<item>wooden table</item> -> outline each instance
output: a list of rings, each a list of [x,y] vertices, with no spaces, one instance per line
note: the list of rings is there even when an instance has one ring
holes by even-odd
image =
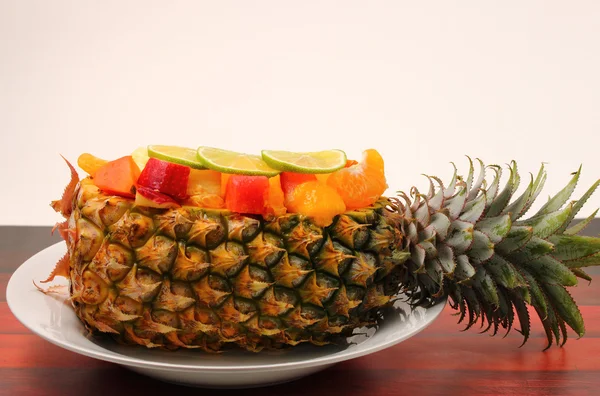
[[[328,395],[455,395],[475,394],[480,395],[515,394],[600,395],[600,280],[589,285],[585,282],[572,289],[572,294],[579,303],[587,325],[587,334],[582,340],[571,339],[565,348],[554,348],[542,353],[546,336],[538,322],[533,323],[531,340],[521,349],[518,333],[511,334],[505,339],[493,338],[475,331],[461,332],[449,308],[426,330],[407,341],[383,351],[364,357],[341,363],[321,373],[290,383],[267,388],[239,391],[232,390],[208,391],[166,384],[134,373],[113,364],[78,355],[55,346],[33,334],[20,324],[9,311],[6,301],[6,287],[10,276],[21,263],[35,253],[59,240],[58,236],[50,236],[50,227],[0,227],[0,395],[155,395],[213,394],[218,395]],[[588,235],[600,234],[600,219],[588,229]],[[591,269],[590,273],[600,276],[600,269]]]

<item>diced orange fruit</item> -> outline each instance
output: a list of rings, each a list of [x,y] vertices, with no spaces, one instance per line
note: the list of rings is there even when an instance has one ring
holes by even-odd
[[[338,193],[334,188],[316,181],[309,181],[299,185],[288,195],[287,206],[289,212],[303,214],[313,218],[315,224],[324,227],[331,224],[335,216],[346,211],[346,206]]]
[[[317,180],[316,175],[312,174],[304,174],[292,172],[282,172],[280,175],[281,185],[283,192],[287,195],[291,193],[297,186],[301,184],[309,181],[313,181]]]
[[[78,158],[77,163],[80,168],[93,177],[97,170],[104,166],[108,161],[97,157],[91,154],[87,153],[82,153]]]
[[[384,172],[384,164],[381,156],[375,149],[370,149],[365,151],[361,162],[339,170],[331,174],[327,180],[327,185],[333,188],[339,193],[348,209],[355,209],[369,206],[377,201],[387,188]]]
[[[279,175],[269,178],[269,190],[266,202],[265,215],[270,216],[280,216],[286,213],[287,209],[284,205],[284,193],[282,189],[280,177]]]
[[[221,173],[221,196],[224,197],[226,196],[227,188],[229,179],[232,175],[233,174]]]
[[[140,175],[140,170],[134,161],[131,156],[125,156],[116,160],[108,162],[96,171],[93,180],[95,185],[102,191],[126,197],[135,198],[135,186]]]
[[[328,174],[315,174],[316,180],[323,184],[327,184],[327,181],[331,173],[326,173]]]

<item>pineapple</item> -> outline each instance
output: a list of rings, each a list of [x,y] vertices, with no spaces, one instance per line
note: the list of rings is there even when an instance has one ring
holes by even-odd
[[[581,267],[600,264],[600,239],[577,235],[595,215],[568,229],[576,214],[598,185],[598,181],[578,201],[567,203],[580,175],[577,171],[568,185],[527,220],[520,219],[541,192],[546,176],[543,166],[522,195],[510,201],[520,182],[516,164],[511,163],[508,183],[500,190],[500,167],[482,167],[476,181],[472,162],[466,179],[455,174],[446,188],[435,176],[426,195],[413,188],[410,195],[400,192],[397,198],[382,198],[369,207],[348,210],[336,216],[330,226],[320,226],[310,217],[292,212],[267,219],[220,209],[204,209],[195,207],[159,208],[136,206],[133,200],[101,192],[89,178],[70,185],[62,199],[52,205],[68,219],[58,227],[67,242],[68,250],[47,281],[60,274],[69,277],[72,307],[91,332],[109,334],[122,343],[172,349],[195,348],[215,353],[232,344],[251,351],[292,346],[305,342],[320,345],[338,341],[359,327],[374,324],[383,307],[391,305],[401,291],[415,304],[429,304],[446,297],[468,329],[479,320],[495,335],[500,327],[510,330],[517,321],[526,343],[531,325],[527,305],[534,307],[548,336],[548,346],[566,342],[568,325],[580,336],[584,333],[583,317],[565,287],[577,284],[577,277],[591,280]],[[486,184],[484,170],[490,169],[496,176]]]

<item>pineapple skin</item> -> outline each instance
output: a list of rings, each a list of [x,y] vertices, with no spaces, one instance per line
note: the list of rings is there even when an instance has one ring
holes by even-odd
[[[68,246],[71,301],[76,313],[91,332],[110,334],[121,343],[166,348],[197,348],[215,353],[232,344],[251,351],[297,345],[304,342],[323,345],[349,335],[355,328],[374,323],[379,309],[388,305],[399,289],[400,265],[406,258],[393,253],[402,243],[397,214],[386,205],[390,201],[382,200],[373,207],[344,213],[326,228],[317,227],[305,216],[292,214],[276,217],[269,221],[226,211],[188,207],[173,209],[157,209],[135,206],[131,200],[101,193],[89,178],[81,181],[73,200],[72,211],[68,220]]]

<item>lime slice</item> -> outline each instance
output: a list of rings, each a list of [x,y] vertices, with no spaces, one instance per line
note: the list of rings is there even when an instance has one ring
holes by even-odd
[[[346,165],[346,154],[340,150],[330,150],[315,152],[295,152],[268,150],[262,150],[262,159],[270,166],[275,169],[282,171],[287,171],[299,173],[319,174],[326,173],[330,173],[342,168]]]
[[[206,169],[198,159],[196,154],[196,150],[190,148],[175,146],[151,145],[148,148],[148,155],[152,157],[170,162],[188,166],[195,169]]]
[[[279,171],[272,168],[259,156],[255,155],[239,153],[231,151],[208,147],[200,146],[197,151],[197,158],[207,168],[225,173],[247,175],[257,175],[270,177],[278,175]]]

